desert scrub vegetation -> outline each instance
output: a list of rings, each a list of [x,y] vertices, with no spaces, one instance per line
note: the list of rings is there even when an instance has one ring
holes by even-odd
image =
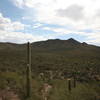
[[[71,79],[71,91],[68,90],[68,82],[67,78],[65,79],[53,79],[50,81],[44,81],[38,77],[33,77],[32,80],[32,84],[31,82],[32,86],[32,92],[31,99],[34,98],[36,100],[43,100],[43,96],[42,91],[44,88],[44,84],[47,84],[51,86],[53,88],[51,88],[49,93],[47,97],[48,97],[48,100],[100,100],[100,83],[99,81],[95,81],[83,82],[77,81],[76,86],[75,88],[73,85],[73,79]],[[25,98],[26,88],[25,86],[26,82],[25,84],[26,80],[24,75],[23,77],[18,74],[14,72],[15,73],[11,72],[7,72],[5,73],[0,73],[0,90],[3,90],[9,87],[14,91],[21,97],[19,98],[23,100],[27,99]]]

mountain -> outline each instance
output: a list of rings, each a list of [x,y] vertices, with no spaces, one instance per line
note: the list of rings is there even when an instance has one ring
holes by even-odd
[[[82,43],[72,38],[71,38],[67,40],[54,39],[50,39],[46,41],[43,41],[35,42],[31,44],[32,46],[32,53],[34,56],[34,53],[41,54],[39,53],[44,54],[48,54],[46,53],[53,55],[51,54],[65,55],[65,54],[70,57],[72,56],[72,57],[76,55],[77,56],[85,56],[83,57],[89,56],[93,56],[97,57],[99,56],[100,48],[100,47],[94,46],[95,45],[90,45],[84,42]],[[4,54],[9,57],[10,55],[10,54],[14,53],[15,54],[20,54],[21,52],[21,56],[22,54],[25,55],[24,52],[25,54],[27,49],[26,44],[22,44],[6,43],[0,43],[0,54],[4,55]],[[5,54],[9,53],[8,54],[8,55]]]
[[[90,54],[91,53],[95,54],[93,53],[98,53],[99,55],[100,47],[95,46],[91,45],[90,45],[86,43],[85,42],[81,43],[78,41],[72,38],[71,38],[67,40],[54,39],[50,39],[46,41],[43,41],[32,43],[32,47],[33,51],[40,52],[45,52],[46,53],[47,52],[52,53],[50,52],[55,53],[67,53],[68,54],[73,53],[74,55],[78,55],[76,54],[80,55],[80,53],[84,53],[88,54],[89,53]]]
[[[81,43],[71,38],[67,40],[54,39],[50,39],[46,41],[44,41],[32,43],[32,45],[37,47],[41,47],[44,48],[42,47],[54,49],[55,48],[68,48],[70,46],[76,46],[81,44]]]
[[[46,41],[43,41],[35,42],[31,44],[32,48],[32,72],[33,70],[34,74],[38,74],[45,71],[46,70],[51,70],[55,71],[59,70],[64,73],[62,74],[64,75],[68,75],[68,72],[71,73],[76,70],[86,74],[87,75],[89,75],[85,73],[89,73],[90,69],[91,68],[92,68],[91,70],[95,72],[92,73],[97,74],[99,74],[100,72],[100,67],[99,69],[100,63],[100,47],[95,46],[91,45],[88,44],[84,42],[82,43],[72,38],[71,38],[67,40],[54,39],[50,39]],[[12,71],[20,73],[25,72],[25,67],[27,63],[27,48],[26,44],[22,44],[6,43],[0,43],[0,71]],[[82,69],[84,70],[81,70]]]
[[[50,39],[46,41],[41,41],[32,43],[32,45],[33,49],[38,48],[38,49],[42,48],[47,49],[45,48],[50,49],[58,49],[59,52],[59,49],[63,48],[62,49],[70,48],[71,46],[71,48],[82,47],[89,47],[100,48],[100,47],[95,46],[91,45],[89,45],[86,43],[85,42],[81,43],[78,41],[72,38],[71,38],[67,40],[54,39]],[[25,49],[25,45],[27,44],[22,44],[8,43],[9,42],[5,43],[1,42],[3,43],[0,43],[0,49],[7,49],[5,48],[14,49],[21,49],[19,48]]]

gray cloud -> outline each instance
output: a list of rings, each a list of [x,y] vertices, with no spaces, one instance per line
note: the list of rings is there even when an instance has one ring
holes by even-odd
[[[57,10],[57,15],[61,16],[62,17],[67,17],[73,20],[77,21],[83,19],[84,17],[83,11],[83,7],[82,7],[78,5],[73,5],[69,6],[69,7],[65,9],[61,9]]]
[[[99,17],[100,19],[100,8],[98,11],[97,9],[96,17]]]

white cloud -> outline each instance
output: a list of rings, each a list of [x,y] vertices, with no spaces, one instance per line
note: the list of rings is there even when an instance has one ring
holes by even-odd
[[[24,0],[9,0],[11,1],[15,4],[14,5],[20,8],[23,8],[24,6]]]
[[[34,30],[36,28],[38,28],[44,25],[40,23],[37,23],[33,25]]]
[[[44,40],[46,39],[42,36],[33,36],[32,34],[20,32],[9,32],[0,30],[0,42],[7,42],[20,43],[25,43],[29,41],[32,42],[43,40]]]
[[[73,0],[75,1],[69,0],[13,0],[14,3],[18,2],[19,6],[17,5],[19,8],[20,6],[20,1],[23,8],[31,8],[27,11],[29,12],[29,10],[33,10],[34,8],[35,12],[35,13],[32,14],[35,15],[35,20],[41,23],[41,22],[51,24],[55,24],[67,26],[65,25],[71,25],[73,27],[84,28],[88,27],[95,28],[95,26],[98,26],[98,21],[100,21],[99,17],[97,21],[97,17],[95,20],[95,16],[98,9],[100,9],[99,5],[100,3],[100,1],[98,0]],[[59,11],[60,9],[60,17],[57,11]],[[79,19],[83,19],[80,21],[78,21]],[[68,16],[66,17],[61,17],[63,16]],[[77,22],[76,24],[76,19],[77,21]]]
[[[3,17],[3,16],[0,12],[0,30],[11,31],[15,31],[24,30],[24,28],[28,25],[25,25],[20,22],[16,21],[14,22],[12,21],[8,18]]]
[[[73,0],[75,1],[69,0],[25,0],[25,2],[24,2],[27,7],[31,7],[32,10],[33,8],[36,12],[35,15],[35,19],[40,22],[51,24],[55,24],[62,25],[64,26],[69,25],[76,28],[81,28],[83,29],[87,27],[92,28],[96,29],[94,28],[98,27],[98,21],[100,21],[100,19],[95,18],[96,11],[100,8],[98,4],[99,2],[100,4],[99,0],[97,3],[97,1],[95,2],[91,0]],[[61,14],[62,13],[64,14],[61,16],[58,15],[57,12],[59,9]],[[68,17],[61,17],[65,15]],[[80,21],[77,20],[82,19],[81,21]],[[76,24],[76,19],[77,21],[77,22]]]
[[[92,44],[99,45],[100,47],[100,32],[96,32],[94,33],[88,34],[87,41],[85,42]]]
[[[71,19],[76,21],[81,20],[84,18],[83,9],[81,6],[76,5],[72,5],[70,6],[66,9],[59,9],[57,12],[58,15],[62,17],[68,17],[70,19],[71,17]]]
[[[3,16],[0,12],[0,42],[11,42],[20,43],[24,43],[28,41],[32,42],[37,41],[43,40],[47,39],[43,36],[33,35],[29,33],[20,32],[20,30],[24,30],[28,25],[25,25],[20,22],[15,22],[17,21],[14,22],[12,21],[8,18],[3,17]],[[19,32],[16,32],[17,31]]]
[[[65,29],[66,28],[58,28],[46,27],[41,28],[44,30],[54,31],[53,32],[57,33],[57,35],[60,35],[73,33],[73,31]]]

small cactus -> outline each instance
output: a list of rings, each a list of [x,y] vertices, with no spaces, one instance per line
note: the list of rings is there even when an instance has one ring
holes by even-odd
[[[71,92],[71,79],[68,79],[68,91]]]

